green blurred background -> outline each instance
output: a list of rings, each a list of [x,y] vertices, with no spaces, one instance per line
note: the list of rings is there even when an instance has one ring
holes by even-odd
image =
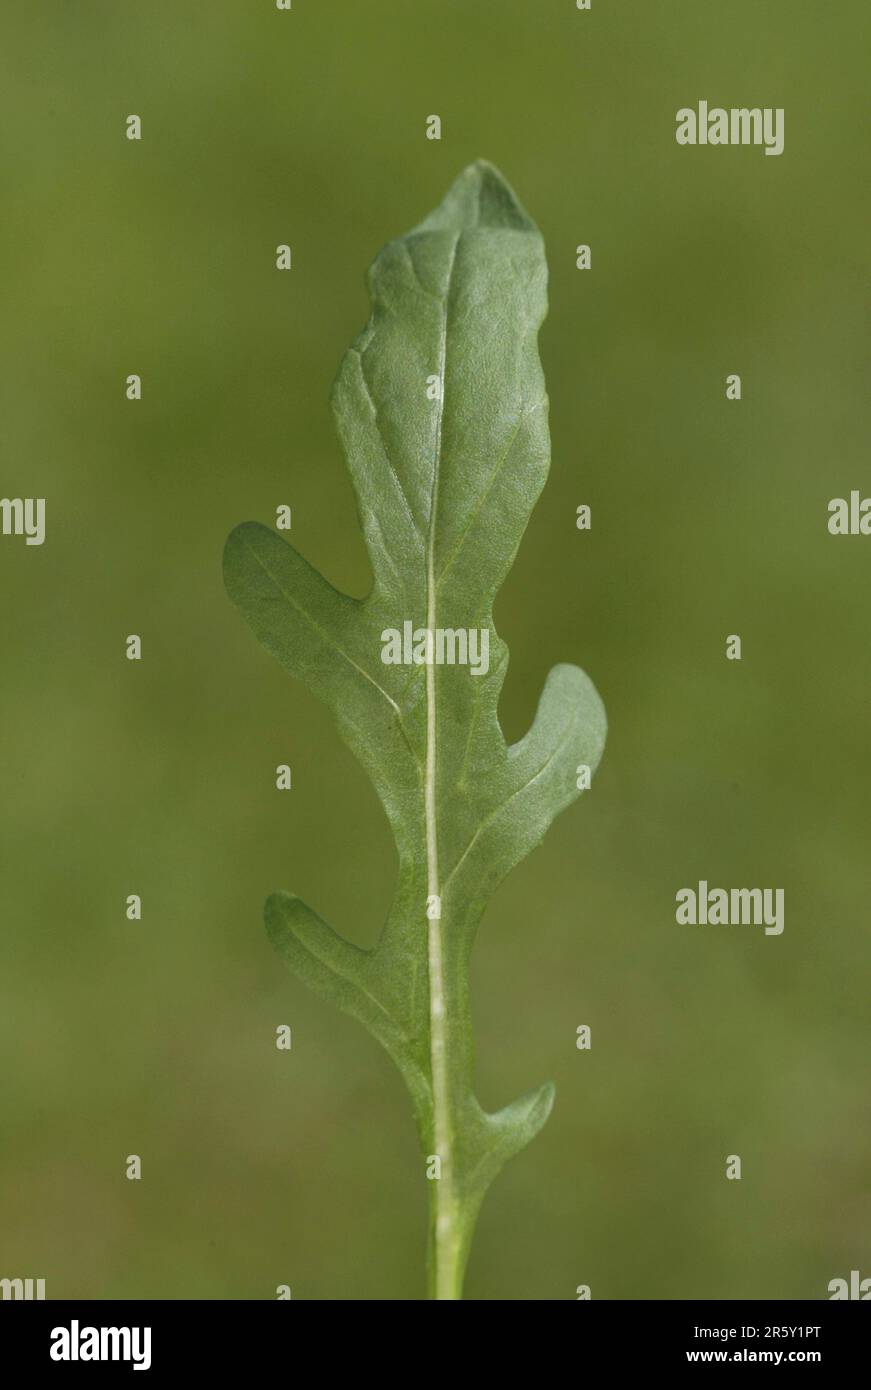
[[[499,890],[473,957],[479,1096],[491,1109],[552,1076],[558,1103],[542,1135],[504,1171],[485,1203],[466,1287],[470,1299],[568,1299],[586,1282],[595,1298],[825,1298],[831,1277],[871,1271],[871,1106],[869,1102],[869,539],[828,536],[827,500],[871,487],[868,459],[869,5],[808,0],[597,0],[585,14],[570,0],[296,0],[287,14],[268,1],[34,3],[0,20],[3,495],[47,497],[46,545],[0,537],[2,809],[0,1276],[45,1277],[49,1298],[271,1298],[281,1282],[304,1300],[422,1297],[426,1202],[409,1104],[389,1061],[360,1027],[305,992],[270,952],[260,917],[269,890],[293,889],[360,943],[374,941],[393,891],[393,843],[373,791],[317,704],[260,649],[222,591],[219,556],[228,529],[292,505],[294,543],[340,587],[365,593],[368,567],[326,399],[342,351],[367,318],[363,271],[381,244],[419,221],[473,157],[498,163],[542,228],[549,252],[552,308],[541,341],[551,400],[554,467],[495,613],[512,654],[503,707],[508,736],[524,732],[550,664],[576,660],[592,675],[608,707],[611,737],[595,788]],[[675,111],[699,101],[785,107],[785,153],[676,146]],[[673,894],[697,882],[785,888],[786,930],[678,927]],[[275,791],[274,767],[292,764],[294,791]],[[743,375],[743,402],[725,401],[727,373]],[[275,246],[292,244],[293,272],[275,271]],[[142,894],[143,922],[125,920],[126,894]],[[142,374],[143,401],[125,401],[125,376]],[[277,1024],[293,1026],[293,1052],[275,1051]],[[728,633],[743,636],[743,662],[724,659]],[[126,1154],[143,1156],[143,1181],[125,1180]],[[143,636],[143,662],[124,659],[125,637]],[[593,270],[575,270],[577,243],[592,245]],[[725,1180],[726,1155],[743,1157],[743,1181]],[[143,118],[142,143],[124,138],[128,113]],[[430,112],[443,118],[441,143],[423,137]],[[592,1052],[575,1050],[578,1024],[592,1025]],[[593,507],[592,532],[574,528],[580,502]]]

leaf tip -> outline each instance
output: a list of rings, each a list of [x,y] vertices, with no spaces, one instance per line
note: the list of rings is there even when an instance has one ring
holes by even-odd
[[[436,229],[451,226],[467,230],[485,229],[522,231],[538,234],[537,226],[525,209],[511,186],[496,166],[484,159],[478,159],[466,167],[454,181],[442,202],[421,225],[421,229]]]
[[[292,924],[299,908],[305,910],[305,905],[297,895],[281,891],[270,893],[264,904],[264,924],[269,941],[279,952],[287,931]]]
[[[242,549],[247,547],[254,536],[261,531],[269,529],[255,521],[248,521],[236,525],[229,533],[224,544],[222,562],[225,585],[228,581],[228,575],[233,573],[234,564]]]
[[[556,1096],[556,1084],[552,1081],[546,1081],[532,1094],[529,1114],[530,1126],[536,1133],[542,1128],[548,1119],[554,1107]]]
[[[556,1087],[553,1081],[547,1081],[523,1095],[494,1116],[493,1120],[507,1138],[509,1152],[516,1152],[530,1142],[543,1127],[550,1115],[555,1101]]]
[[[507,1160],[521,1151],[540,1132],[552,1111],[556,1092],[555,1083],[548,1081],[528,1092],[495,1114],[486,1116],[488,1136],[484,1149],[484,1157],[477,1172],[483,1192]]]

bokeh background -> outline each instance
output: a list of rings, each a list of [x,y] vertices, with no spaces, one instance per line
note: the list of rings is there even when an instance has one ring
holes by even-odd
[[[2,495],[47,497],[46,545],[0,537],[0,738],[2,744],[0,1276],[45,1277],[49,1297],[264,1299],[286,1282],[301,1299],[410,1299],[424,1294],[425,1196],[409,1104],[388,1060],[361,1028],[304,991],[270,951],[260,919],[266,893],[290,888],[361,943],[375,940],[393,890],[393,844],[375,795],[318,704],[258,647],[222,590],[219,555],[228,529],[292,505],[294,543],[340,587],[365,593],[368,566],[326,400],[342,351],[367,318],[363,273],[378,247],[419,220],[475,156],[499,163],[544,231],[551,269],[551,310],[541,341],[552,406],[553,470],[495,614],[511,650],[503,724],[519,737],[552,662],[575,660],[591,673],[609,709],[610,741],[594,788],[500,889],[473,957],[479,1097],[491,1109],[552,1076],[558,1103],[541,1137],[507,1167],[485,1202],[466,1286],[470,1299],[568,1299],[586,1282],[596,1298],[825,1298],[830,1278],[871,1269],[871,1108],[869,1104],[871,539],[827,535],[828,499],[871,488],[868,305],[869,5],[798,0],[599,0],[584,14],[569,0],[295,0],[290,14],[265,1],[40,3],[5,8],[0,28]],[[698,102],[785,107],[786,150],[678,148],[674,112]],[[674,893],[698,882],[785,888],[786,932],[676,925]],[[293,793],[275,791],[274,767],[293,765]],[[743,402],[725,401],[727,373],[743,375]],[[275,1051],[277,1024],[293,1026],[293,1052]],[[275,270],[275,246],[292,244],[293,271]],[[142,894],[143,922],[126,921],[125,897]],[[124,400],[130,372],[143,375],[143,401]],[[742,635],[743,661],[724,659],[728,633]],[[142,1155],[143,1181],[125,1180],[127,1154]],[[575,270],[577,243],[592,245],[592,271]],[[142,143],[124,138],[128,113],[143,118]],[[423,138],[430,112],[443,118],[441,143]],[[592,1026],[592,1052],[575,1050],[577,1024]],[[726,1155],[742,1156],[743,1180],[725,1180]],[[123,656],[131,632],[143,637],[143,662]],[[574,528],[580,502],[593,508],[591,533]]]

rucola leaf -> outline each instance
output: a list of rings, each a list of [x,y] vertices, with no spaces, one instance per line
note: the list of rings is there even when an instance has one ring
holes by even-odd
[[[459,1298],[475,1218],[488,1185],[505,1161],[537,1134],[553,1104],[553,1086],[548,1083],[492,1115],[475,1099],[467,962],[481,915],[500,880],[541,840],[552,819],[577,796],[576,768],[600,761],[606,726],[602,703],[585,673],[570,664],[554,667],[546,681],[533,725],[522,741],[507,747],[496,713],[508,655],[492,624],[491,605],[513,559],[549,467],[548,406],[536,337],[546,310],[546,265],[540,233],[496,168],[481,161],[462,172],[439,207],[414,230],[385,246],[369,272],[372,318],[343,360],[333,394],[333,410],[354,485],[373,574],[372,592],[361,602],[338,592],[276,533],[257,523],[242,524],[229,536],[225,556],[226,589],[263,644],[330,707],[343,737],[372,778],[388,817],[398,850],[398,876],[392,908],[376,949],[364,952],[338,935],[299,898],[279,892],[268,898],[265,913],[269,938],[293,971],[318,992],[364,1023],[392,1056],[411,1092],[424,1155],[440,1159],[440,1176],[430,1181],[430,1293],[437,1298]],[[436,659],[386,664],[391,631],[403,635],[409,622],[421,658],[425,634],[454,633]],[[477,633],[477,664],[442,661],[459,632]]]

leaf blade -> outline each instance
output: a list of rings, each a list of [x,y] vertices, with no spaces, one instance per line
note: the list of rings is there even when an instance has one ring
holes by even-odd
[[[372,590],[362,602],[339,593],[279,536],[249,522],[230,535],[225,560],[227,590],[264,645],[331,707],[341,733],[374,781],[395,836],[399,865],[393,905],[376,949],[364,953],[339,937],[297,898],[278,892],[266,902],[267,930],[280,955],[307,984],[362,1021],[392,1055],[410,1087],[424,1150],[443,1159],[442,1176],[432,1192],[436,1296],[455,1296],[479,1203],[498,1169],[542,1128],[554,1099],[549,1082],[490,1116],[476,1100],[467,962],[477,926],[496,885],[541,839],[555,816],[577,797],[576,767],[598,765],[607,733],[603,705],[590,679],[577,667],[561,664],[549,672],[530,731],[509,749],[497,718],[508,653],[492,625],[492,602],[513,560],[549,467],[548,405],[536,338],[547,308],[545,249],[536,226],[497,170],[481,161],[462,173],[437,209],[378,255],[369,274],[372,317],[343,359],[331,401],[352,480],[373,576]],[[466,661],[416,666],[385,661],[385,634],[403,632],[446,633],[456,648],[467,635]],[[472,634],[477,634],[478,660],[471,659]]]

